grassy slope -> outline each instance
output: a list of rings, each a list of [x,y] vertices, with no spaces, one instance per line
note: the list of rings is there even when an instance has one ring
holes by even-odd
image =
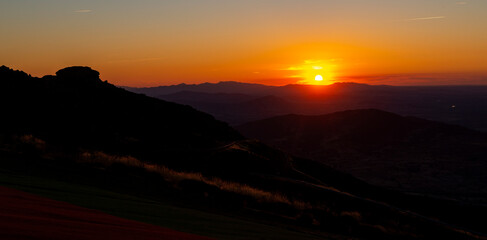
[[[295,232],[273,226],[269,226],[252,222],[186,208],[178,207],[168,203],[154,201],[121,194],[91,187],[24,175],[3,170],[0,170],[0,185],[17,189],[42,196],[88,208],[100,210],[109,214],[116,216],[148,223],[169,228],[180,231],[222,239],[323,239],[308,234]]]

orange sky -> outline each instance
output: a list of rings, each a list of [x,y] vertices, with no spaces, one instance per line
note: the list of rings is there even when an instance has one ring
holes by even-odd
[[[53,74],[60,68],[75,65],[89,66],[101,72],[102,78],[114,84],[132,86],[151,86],[190,83],[229,81],[253,82],[274,85],[297,83],[327,84],[337,81],[350,81],[378,84],[409,85],[464,84],[487,84],[487,1],[413,0],[404,1],[316,0],[219,1],[215,0],[161,1],[143,0],[139,1],[117,0],[98,1],[24,0],[0,2],[0,63],[38,76]],[[323,81],[314,81],[316,75],[323,75]]]

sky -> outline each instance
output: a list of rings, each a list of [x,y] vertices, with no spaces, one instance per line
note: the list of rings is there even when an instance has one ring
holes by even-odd
[[[408,85],[487,84],[487,0],[241,0],[136,0],[0,0],[0,64],[41,77],[68,66],[89,66],[101,73],[101,78],[117,85],[141,87],[190,83],[237,81],[272,85],[301,84],[328,84],[342,81],[375,84]]]

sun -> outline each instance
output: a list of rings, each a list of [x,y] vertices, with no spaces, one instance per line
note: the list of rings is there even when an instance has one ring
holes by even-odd
[[[283,68],[283,70],[290,71],[294,73],[293,75],[290,75],[290,77],[298,78],[301,79],[297,81],[297,84],[310,85],[327,85],[332,84],[335,80],[337,64],[332,60],[306,60],[298,66],[298,64]]]

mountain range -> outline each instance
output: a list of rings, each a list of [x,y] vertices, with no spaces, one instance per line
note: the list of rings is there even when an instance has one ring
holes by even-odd
[[[475,220],[487,214],[485,206],[474,203],[406,193],[372,185],[316,160],[293,155],[256,140],[248,139],[227,124],[194,108],[127,91],[100,79],[99,73],[88,67],[71,67],[59,70],[56,75],[39,78],[2,66],[0,70],[0,97],[4,121],[0,126],[0,184],[48,195],[51,188],[62,189],[61,193],[49,195],[119,215],[190,233],[223,239],[348,239],[352,238],[365,239],[479,239],[485,236],[485,222]],[[401,123],[390,125],[388,130],[402,132],[400,140],[408,139],[408,131],[416,129],[414,124],[405,130],[401,129],[403,122],[409,122],[391,113],[359,111],[352,118],[367,119],[371,115],[386,123],[393,118]],[[351,140],[342,140],[342,144],[355,144],[363,134],[375,135],[374,129],[361,131],[359,127],[349,129],[358,133],[344,134],[349,125],[343,122],[336,136],[351,136]],[[255,98],[262,107],[270,108],[282,102],[280,96],[266,95]],[[452,134],[448,137],[476,136],[470,140],[483,141],[483,135],[461,129],[453,128],[462,134]],[[381,144],[392,136],[382,133],[373,144]],[[178,224],[173,223],[184,211],[193,213]],[[103,202],[82,193],[89,191],[103,196]],[[227,219],[205,229],[212,221],[207,218]],[[227,98],[235,98],[235,94],[249,94],[235,92],[218,95]],[[430,122],[425,120],[417,120],[421,129]],[[161,206],[181,210],[160,212]],[[158,221],[166,214],[178,217]],[[122,204],[127,201],[136,202],[132,207]]]
[[[487,131],[487,113],[483,110],[487,109],[487,86],[401,86],[371,85],[352,83],[338,83],[324,86],[302,85],[288,85],[279,87],[231,82],[221,82],[216,84],[208,83],[196,85],[181,85],[147,88],[127,88],[131,91],[162,99],[192,106],[199,110],[210,113],[218,119],[227,122],[232,125],[238,125],[248,122],[276,116],[289,114],[318,115],[353,109],[362,109],[375,108],[403,115],[412,116],[438,121],[465,126],[476,130]],[[266,102],[270,97],[279,102],[270,108]],[[235,94],[239,94],[241,101],[236,101]]]

